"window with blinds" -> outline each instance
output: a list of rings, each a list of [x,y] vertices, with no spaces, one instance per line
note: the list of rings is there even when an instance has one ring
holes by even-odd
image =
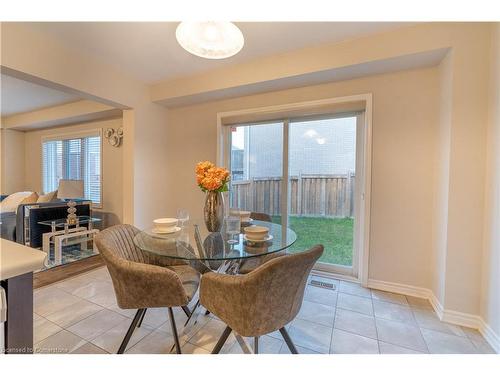
[[[85,199],[91,200],[96,206],[101,204],[101,135],[93,135],[77,138],[46,140],[42,142],[43,186],[44,193],[55,191],[58,187],[60,179],[78,179],[84,181]]]

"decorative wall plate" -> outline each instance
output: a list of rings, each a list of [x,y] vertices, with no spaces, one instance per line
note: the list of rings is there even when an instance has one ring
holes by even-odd
[[[116,130],[112,128],[107,128],[104,133],[105,138],[108,139],[108,143],[112,146],[114,147],[118,147],[121,145],[123,136],[123,129],[124,128],[120,127],[116,129]]]

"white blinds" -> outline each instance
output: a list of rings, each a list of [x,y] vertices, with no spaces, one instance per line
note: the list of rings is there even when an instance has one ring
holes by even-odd
[[[93,203],[99,205],[101,202],[101,139],[100,135],[66,139],[50,140],[44,141],[42,146],[43,180],[43,189],[45,193],[56,190],[58,187],[60,179],[83,179],[84,183],[85,198],[93,201]]]

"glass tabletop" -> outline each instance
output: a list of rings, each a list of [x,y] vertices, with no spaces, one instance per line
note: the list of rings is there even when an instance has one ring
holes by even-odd
[[[46,220],[38,222],[38,224],[50,226],[54,225],[56,227],[63,227],[68,224],[67,223],[67,218],[63,218],[59,219],[51,220]],[[96,223],[102,221],[100,220],[102,219],[88,216],[78,216],[78,224],[88,224],[89,222]]]
[[[269,230],[269,235],[272,236],[269,240],[256,242],[247,240],[243,233],[244,226],[242,226],[240,234],[231,237],[223,232],[208,232],[203,223],[189,223],[173,234],[158,234],[149,229],[138,233],[134,238],[134,242],[141,250],[169,258],[188,260],[234,260],[261,256],[281,251],[293,245],[297,238],[295,232],[278,224],[254,220],[251,225],[266,226]],[[228,239],[233,239],[236,243],[229,243]]]

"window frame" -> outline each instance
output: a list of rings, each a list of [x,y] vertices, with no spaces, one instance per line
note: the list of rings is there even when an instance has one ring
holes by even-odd
[[[331,268],[315,267],[317,271],[330,273],[340,278],[357,281],[366,287],[369,280],[371,197],[372,135],[372,93],[355,95],[262,107],[217,113],[217,165],[229,166],[231,148],[229,132],[231,127],[238,124],[249,123],[255,124],[269,122],[275,119],[280,120],[303,117],[303,118],[321,116],[335,117],[335,114],[362,111],[362,115],[359,119],[363,138],[361,143],[362,151],[362,170],[363,176],[358,186],[360,198],[358,221],[357,227],[358,233],[358,250],[354,255],[352,268],[353,277]],[[288,137],[288,128],[289,122],[284,123],[284,137]],[[288,170],[288,159],[287,164],[284,168]]]
[[[100,175],[100,202],[98,203],[92,202],[92,207],[98,209],[103,209],[103,188],[104,184],[103,167],[103,132],[101,128],[87,130],[62,133],[63,134],[41,136],[41,141],[40,147],[41,153],[41,190],[43,191],[44,179],[43,149],[43,145],[45,142],[56,141],[61,141],[91,137],[99,137],[100,141],[99,140],[100,163],[99,167]],[[48,192],[43,192],[44,194]]]

